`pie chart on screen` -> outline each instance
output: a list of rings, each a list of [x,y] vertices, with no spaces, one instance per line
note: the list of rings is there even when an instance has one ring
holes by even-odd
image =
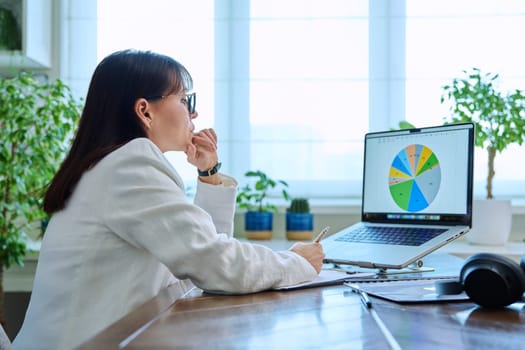
[[[417,212],[423,210],[429,206],[435,198],[439,191],[441,180],[441,170],[439,161],[436,155],[429,147],[419,144],[412,144],[402,149],[394,158],[391,165],[389,175],[389,187],[392,198],[400,209],[410,212]]]

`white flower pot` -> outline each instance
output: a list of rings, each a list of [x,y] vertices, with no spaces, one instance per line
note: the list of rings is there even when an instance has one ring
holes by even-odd
[[[512,209],[510,200],[499,200],[491,199],[489,200],[474,200],[473,205],[473,214],[472,229],[467,233],[466,237],[467,241],[473,244],[488,245],[504,245],[508,240],[511,231],[512,223]]]

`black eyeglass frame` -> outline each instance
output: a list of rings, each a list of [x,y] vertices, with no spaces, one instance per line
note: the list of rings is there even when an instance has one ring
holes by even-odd
[[[189,113],[191,114],[195,113],[196,109],[196,92],[191,92],[193,93],[189,93],[185,94],[186,102]],[[166,95],[156,95],[145,97],[146,100],[154,100],[168,98],[166,97],[173,95],[177,95],[175,94],[170,94]]]

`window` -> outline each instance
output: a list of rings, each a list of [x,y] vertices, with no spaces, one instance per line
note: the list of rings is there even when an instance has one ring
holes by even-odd
[[[197,129],[213,126],[214,118],[214,0],[187,1],[173,0],[102,0],[97,3],[98,16],[97,61],[115,51],[129,48],[154,51],[173,57],[185,66],[193,77],[197,94],[197,105],[199,116],[195,121]],[[196,170],[185,162],[185,155],[178,152],[170,152],[166,155],[173,161],[177,163],[177,168],[190,188],[196,179]]]
[[[487,73],[499,73],[500,88],[509,91],[513,89],[525,90],[525,54],[521,48],[522,35],[525,31],[525,3],[521,1],[508,1],[496,2],[489,0],[472,0],[456,1],[452,0],[430,1],[406,0],[406,115],[408,120],[418,126],[440,123],[448,112],[447,106],[440,105],[441,87],[461,75],[463,71],[475,67]],[[525,159],[525,147],[511,145],[508,149],[496,156],[494,188],[495,196],[525,196],[525,167],[521,166],[519,160]],[[487,157],[486,150],[476,149],[475,160],[475,196],[485,196],[485,181],[487,174]]]
[[[521,1],[485,1],[345,0],[201,0],[197,1],[163,0],[98,0],[98,60],[116,50],[130,47],[157,51],[174,57],[186,66],[194,77],[198,100],[197,128],[215,126],[220,136],[219,150],[225,171],[235,176],[242,185],[244,171],[261,169],[274,178],[289,181],[292,195],[335,198],[359,198],[361,191],[363,133],[396,127],[398,120],[406,119],[418,126],[440,125],[447,111],[440,103],[441,87],[464,69],[474,66],[500,74],[506,87],[525,89],[524,53],[519,44],[525,28],[525,7]],[[521,188],[520,195],[525,195],[525,168],[516,166],[516,159],[525,159],[524,147],[513,146],[497,157],[495,195],[511,195]],[[483,196],[486,161],[482,150],[478,150],[476,156],[476,196]],[[184,155],[169,154],[190,187],[195,178],[195,169],[185,165]]]
[[[363,135],[368,129],[368,1],[306,1],[252,0],[250,9],[249,86],[249,139],[245,142],[250,151],[248,168],[262,169],[289,182],[292,193],[329,196],[348,195],[353,192],[358,193],[360,189]]]

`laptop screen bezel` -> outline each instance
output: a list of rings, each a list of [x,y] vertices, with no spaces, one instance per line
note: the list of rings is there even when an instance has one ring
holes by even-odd
[[[426,225],[440,225],[447,226],[458,225],[472,227],[473,180],[474,150],[475,123],[458,123],[456,124],[449,124],[420,128],[405,129],[392,131],[374,132],[370,132],[365,135],[364,156],[362,190],[362,200],[361,221],[375,223],[392,223]],[[468,153],[467,170],[468,174],[467,179],[467,202],[465,214],[427,213],[421,216],[427,217],[439,215],[440,219],[438,220],[421,219],[415,218],[405,219],[398,213],[365,212],[365,193],[367,138],[373,137],[403,135],[422,132],[431,132],[443,129],[459,128],[468,130]],[[388,216],[396,215],[395,222]]]

